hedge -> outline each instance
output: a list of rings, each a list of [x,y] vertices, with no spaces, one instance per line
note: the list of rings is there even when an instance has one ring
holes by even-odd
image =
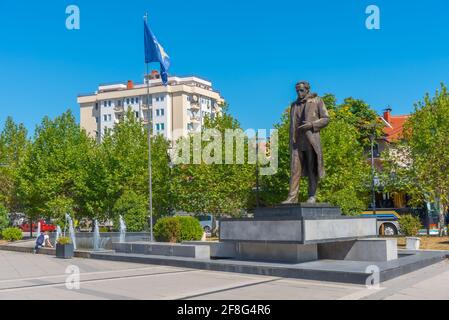
[[[193,217],[187,217],[177,216],[175,217],[165,217],[158,220],[154,227],[154,235],[157,241],[162,242],[169,242],[173,243],[187,241],[196,241],[201,240],[203,233],[203,229],[199,221]]]
[[[20,240],[22,240],[23,237],[22,230],[21,230],[17,228],[7,228],[2,231],[2,238],[5,240],[12,242]]]

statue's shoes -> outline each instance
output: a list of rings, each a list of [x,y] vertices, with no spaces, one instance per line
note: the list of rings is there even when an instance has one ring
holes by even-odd
[[[298,200],[294,198],[290,198],[285,201],[281,203],[284,205],[293,204],[297,204],[298,202]]]
[[[316,198],[314,197],[310,197],[307,201],[308,204],[315,204],[316,202]]]

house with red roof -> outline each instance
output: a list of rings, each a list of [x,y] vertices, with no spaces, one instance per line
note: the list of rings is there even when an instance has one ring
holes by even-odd
[[[383,171],[382,157],[382,153],[387,149],[389,145],[399,142],[403,138],[404,126],[411,115],[392,115],[392,108],[387,108],[384,112],[382,116],[379,116],[379,120],[383,123],[384,136],[376,140],[374,151],[374,163],[377,171]],[[403,208],[407,206],[408,199],[406,194],[402,193],[397,193],[391,194],[380,191],[376,195],[376,208]]]
[[[381,119],[385,124],[384,130],[386,142],[390,143],[400,141],[403,137],[403,132],[405,123],[409,119],[410,115],[392,115],[392,108],[387,108],[384,113]]]

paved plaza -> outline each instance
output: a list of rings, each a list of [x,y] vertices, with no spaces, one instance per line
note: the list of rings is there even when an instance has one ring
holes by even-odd
[[[333,300],[360,299],[449,299],[449,261],[445,261],[392,280],[383,283],[379,289],[368,289],[364,286],[250,275],[139,264],[86,259],[61,260],[52,256],[0,251],[0,299],[76,300],[105,299],[198,299],[225,300],[306,299],[329,299]],[[75,270],[69,266],[76,266],[80,272],[80,288],[69,290],[66,286],[67,270]]]

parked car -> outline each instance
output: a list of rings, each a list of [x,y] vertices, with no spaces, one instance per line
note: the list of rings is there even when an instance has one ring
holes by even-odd
[[[183,212],[179,212],[174,215],[176,216],[186,216],[195,217],[200,223],[205,233],[209,236],[213,235],[211,234],[218,231],[218,222],[212,214],[195,214]]]
[[[52,232],[56,231],[56,226],[49,221],[43,219],[39,221],[41,225],[40,227],[41,229],[40,230],[46,232],[44,231]],[[30,224],[27,222],[25,222],[18,227],[24,232],[30,232]],[[38,222],[34,223],[34,221],[32,225],[33,231],[37,231],[38,227]]]
[[[84,218],[80,220],[75,220],[75,228],[77,232],[92,232],[94,228],[94,222],[92,219]],[[100,232],[104,232],[101,230],[107,230],[107,232],[112,232],[113,230],[114,225],[112,220],[109,220],[105,221],[99,221],[99,225],[98,226],[100,230]]]
[[[14,227],[18,227],[23,224],[26,220],[27,219],[25,214],[23,213],[11,213],[8,215],[11,225]]]
[[[207,215],[200,215],[195,217],[199,220],[199,221],[206,234],[211,234],[214,229],[214,225],[216,224],[213,215],[209,214]]]

